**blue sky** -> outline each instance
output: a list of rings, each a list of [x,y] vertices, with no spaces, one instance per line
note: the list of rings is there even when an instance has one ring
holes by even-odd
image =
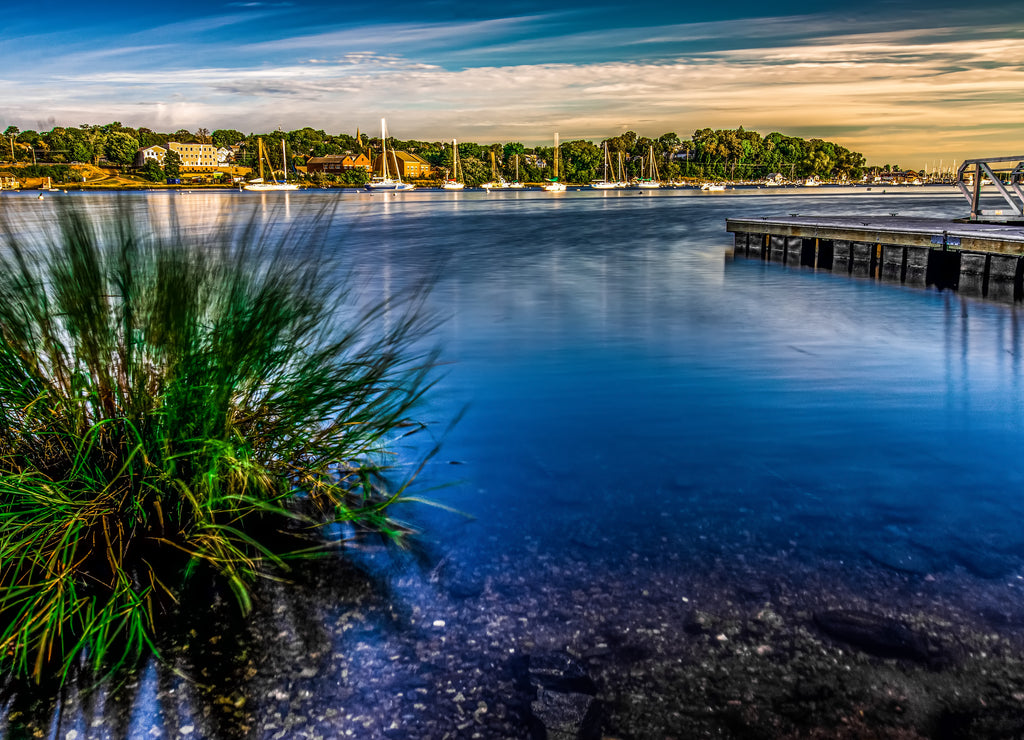
[[[863,0],[845,8],[794,0],[774,2],[627,3],[622,0],[513,0],[499,4],[453,0],[342,3],[317,0],[179,2],[170,6],[117,0],[103,4],[55,1],[34,11],[29,6],[0,20],[0,125],[34,129],[114,121],[161,130],[235,128],[247,133],[309,125],[332,133],[376,130],[385,115],[391,132],[400,138],[549,142],[552,135],[598,140],[630,130],[653,137],[672,130],[685,139],[697,128],[744,128],[831,139],[865,154],[870,162],[920,168],[967,157],[1018,154],[1024,145],[1024,20],[1019,0],[974,2]]]

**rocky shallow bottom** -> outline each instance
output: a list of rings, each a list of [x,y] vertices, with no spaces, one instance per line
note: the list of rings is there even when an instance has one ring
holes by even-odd
[[[479,566],[440,559],[417,565],[370,553],[362,567],[323,562],[297,582],[269,586],[254,620],[242,625],[212,616],[228,611],[216,601],[190,609],[180,635],[166,649],[176,671],[150,666],[113,688],[67,690],[56,708],[44,690],[23,687],[8,695],[4,737],[103,738],[559,738],[1024,738],[1024,581],[1011,569],[986,579],[957,565],[935,573],[910,571],[870,556],[812,562],[795,549],[752,557],[748,549],[689,556],[603,551],[596,555],[570,543],[549,552],[532,544]]]

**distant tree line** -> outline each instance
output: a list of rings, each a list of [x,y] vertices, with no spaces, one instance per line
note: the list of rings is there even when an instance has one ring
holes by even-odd
[[[787,178],[860,179],[866,167],[863,155],[829,141],[791,137],[776,132],[766,136],[739,128],[732,130],[699,129],[686,141],[671,132],[653,139],[629,131],[596,143],[585,139],[562,142],[559,149],[559,180],[581,184],[604,177],[606,144],[612,169],[607,175],[614,180],[621,174],[628,178],[640,176],[653,158],[660,178],[667,181],[685,178],[756,180],[778,172]],[[360,152],[372,157],[380,151],[380,138],[327,133],[310,127],[257,134],[225,129],[159,133],[147,128],[133,128],[114,122],[102,125],[83,124],[78,127],[55,127],[46,133],[9,126],[4,132],[2,160],[51,165],[76,163],[105,164],[128,170],[133,167],[138,149],[171,141],[237,147],[236,165],[258,167],[256,137],[261,137],[272,167],[281,170],[281,140],[287,145],[290,169],[305,163],[309,158]],[[554,152],[551,146],[528,147],[519,142],[487,144],[459,143],[459,156],[467,185],[478,185],[495,177],[533,182],[553,177]],[[452,170],[451,143],[413,140],[389,140],[389,147],[419,155],[439,171]],[[171,155],[162,166],[150,162],[138,173],[155,181],[177,175],[181,165]],[[351,171],[337,175],[318,173],[309,175],[314,182],[360,184],[366,180],[365,172]]]

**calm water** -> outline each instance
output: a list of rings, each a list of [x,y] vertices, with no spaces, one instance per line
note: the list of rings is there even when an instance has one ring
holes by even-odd
[[[482,194],[414,193],[397,196],[302,193],[277,197],[234,194],[127,195],[143,213],[171,210],[197,227],[222,213],[244,218],[253,202],[270,218],[300,222],[334,201],[338,207],[329,228],[343,266],[363,278],[370,291],[397,291],[429,274],[439,276],[430,302],[446,319],[436,337],[449,364],[425,415],[439,438],[450,418],[467,409],[421,477],[430,497],[471,517],[420,507],[410,513],[424,528],[434,571],[388,570],[400,602],[423,622],[452,583],[487,593],[511,573],[558,583],[598,596],[605,581],[635,561],[648,565],[628,571],[639,593],[649,572],[699,570],[728,557],[751,563],[786,550],[802,568],[860,563],[848,576],[850,589],[872,569],[904,575],[977,577],[985,588],[1011,587],[1020,569],[1024,432],[1021,315],[1017,308],[958,298],[954,293],[914,289],[731,257],[725,217],[851,213],[960,216],[967,205],[957,196],[919,194],[707,195],[668,191],[657,193]],[[156,711],[166,725],[191,721],[154,708],[144,683],[134,722]],[[383,653],[402,641],[392,627],[366,629]],[[5,196],[0,203],[10,209],[46,208],[43,202]],[[254,709],[255,736],[272,736],[263,711]],[[101,210],[114,196],[73,196]],[[336,676],[310,690],[330,693],[345,682]],[[583,597],[566,591],[563,604]]]

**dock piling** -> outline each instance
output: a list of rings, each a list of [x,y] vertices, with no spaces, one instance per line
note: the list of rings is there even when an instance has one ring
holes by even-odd
[[[965,295],[1007,302],[1024,299],[1024,224],[986,224],[908,217],[802,217],[794,215],[788,218],[768,219],[727,219],[727,230],[734,233],[735,256],[767,260],[787,266],[830,270],[836,273],[919,287],[957,290]]]

